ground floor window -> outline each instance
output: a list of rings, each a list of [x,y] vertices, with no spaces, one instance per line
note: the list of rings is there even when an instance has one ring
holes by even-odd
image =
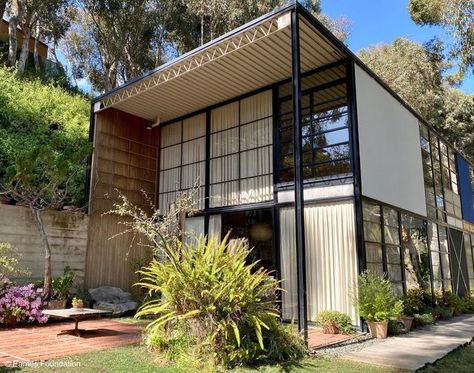
[[[273,253],[273,218],[271,209],[257,209],[244,211],[224,213],[216,215],[212,215],[209,220],[209,235],[217,235],[220,239],[230,231],[229,240],[243,238],[248,239],[249,247],[253,249],[249,259],[251,262],[258,261],[265,268],[271,270],[275,270],[275,261]]]

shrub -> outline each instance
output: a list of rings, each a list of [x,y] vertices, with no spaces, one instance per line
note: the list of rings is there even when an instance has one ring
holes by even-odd
[[[422,325],[432,325],[436,323],[436,319],[432,314],[428,312],[429,313],[415,314],[415,320]]]
[[[402,333],[405,328],[405,326],[401,321],[397,320],[389,320],[388,325],[388,334],[391,335],[398,335]]]
[[[474,297],[473,297],[468,294],[467,294],[461,298],[461,309],[462,313],[467,313],[465,314],[474,313]]]
[[[401,316],[403,309],[403,302],[395,297],[392,284],[387,279],[367,271],[358,276],[357,295],[353,293],[353,300],[354,306],[358,309],[359,315],[368,321],[380,321],[395,320]]]
[[[41,309],[43,309],[44,304],[41,298],[42,289],[35,289],[33,284],[29,284],[24,286],[10,286],[12,285],[5,277],[2,282],[3,284],[0,296],[0,323],[5,323],[10,317],[14,317],[17,322],[36,322],[43,323],[47,321],[47,316],[42,314]]]
[[[63,271],[63,275],[59,277],[52,280],[53,296],[54,299],[63,300],[68,300],[71,294],[71,290],[74,283],[75,275],[74,271],[69,267],[71,266],[66,266]]]
[[[442,306],[436,306],[436,307],[428,309],[426,311],[432,314],[436,319],[441,320],[448,320],[452,318],[453,314],[453,313],[452,309]]]
[[[353,332],[352,320],[349,316],[341,312],[337,311],[331,311],[327,310],[325,311],[321,311],[316,317],[316,321],[321,327],[329,326],[329,327],[334,325],[338,328],[341,333],[345,334],[349,334]]]
[[[441,291],[436,293],[436,301],[439,306],[448,308],[449,309],[456,314],[461,313],[462,313],[462,301],[460,297],[454,294],[453,294],[449,291],[441,292]]]
[[[0,278],[5,277],[9,278],[14,277],[26,276],[29,275],[29,272],[20,268],[20,261],[21,257],[18,253],[16,248],[14,248],[11,244],[7,243],[0,243]]]
[[[407,316],[413,316],[416,314],[422,313],[425,309],[431,306],[431,298],[430,293],[425,292],[423,289],[416,288],[418,289],[411,289],[407,291],[404,295],[400,297],[403,303],[403,314]]]
[[[242,364],[254,364],[264,361],[283,361],[302,357],[305,350],[300,339],[287,328],[280,324],[275,303],[275,293],[278,289],[278,282],[256,262],[249,264],[247,260],[251,251],[244,240],[234,240],[228,244],[227,236],[220,242],[213,238],[206,242],[205,237],[188,244],[178,242],[172,246],[165,242],[163,246],[167,259],[162,261],[154,260],[140,272],[143,277],[138,285],[146,288],[152,298],[144,303],[137,313],[136,317],[153,315],[156,319],[147,326],[149,346],[159,349],[175,359],[179,356],[190,355],[204,364],[215,366],[234,366]]]

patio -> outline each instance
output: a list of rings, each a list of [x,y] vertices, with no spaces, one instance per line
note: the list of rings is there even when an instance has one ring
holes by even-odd
[[[138,343],[141,338],[142,325],[120,322],[108,319],[99,320],[90,320],[81,322],[81,328],[85,330],[81,337],[77,337],[69,332],[74,328],[74,322],[64,322],[35,326],[30,326],[0,330],[0,366],[10,365],[15,362],[38,361],[49,360],[67,356]]]

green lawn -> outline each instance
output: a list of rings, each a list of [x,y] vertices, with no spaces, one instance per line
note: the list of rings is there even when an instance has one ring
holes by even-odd
[[[90,353],[77,355],[67,358],[60,359],[56,361],[52,361],[52,365],[59,361],[73,362],[75,366],[66,368],[62,367],[41,366],[19,369],[4,370],[5,372],[20,371],[26,373],[61,372],[82,373],[103,372],[118,373],[122,372],[126,373],[139,372],[171,373],[192,372],[192,369],[175,366],[164,366],[159,364],[156,360],[156,356],[148,351],[142,346],[127,346]],[[338,359],[308,358],[296,364],[285,366],[266,366],[255,369],[241,368],[230,371],[236,373],[250,373],[263,372],[268,373],[287,372],[304,373],[308,372],[361,373],[374,373],[378,372],[387,373],[401,372],[393,369],[385,369],[364,364],[355,363]]]
[[[436,363],[436,365],[432,367],[428,367],[422,370],[422,372],[430,373],[434,372],[445,373],[472,373],[474,370],[474,344],[472,343],[465,347],[457,350],[449,354],[445,357]]]

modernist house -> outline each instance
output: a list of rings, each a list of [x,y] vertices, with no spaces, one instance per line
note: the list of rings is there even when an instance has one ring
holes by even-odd
[[[131,267],[142,255],[140,248],[130,249],[131,236],[108,240],[122,228],[116,224],[119,218],[101,214],[111,208],[112,200],[103,197],[117,187],[137,204],[147,205],[140,190],[144,190],[165,213],[179,191],[190,190],[199,179],[199,214],[186,220],[186,229],[197,233],[223,235],[232,229],[232,237],[247,237],[254,248],[253,255],[263,266],[273,269],[283,281],[282,310],[284,319],[297,319],[302,330],[320,310],[333,309],[348,313],[358,323],[349,294],[358,274],[365,269],[387,274],[400,293],[414,287],[450,290],[461,295],[474,287],[472,244],[474,240],[474,212],[471,180],[473,167],[345,46],[298,3],[291,4],[259,18],[128,83],[94,99],[90,134],[95,146],[90,183],[90,230],[85,286],[109,284],[129,288]],[[135,261],[124,261],[127,254]]]

